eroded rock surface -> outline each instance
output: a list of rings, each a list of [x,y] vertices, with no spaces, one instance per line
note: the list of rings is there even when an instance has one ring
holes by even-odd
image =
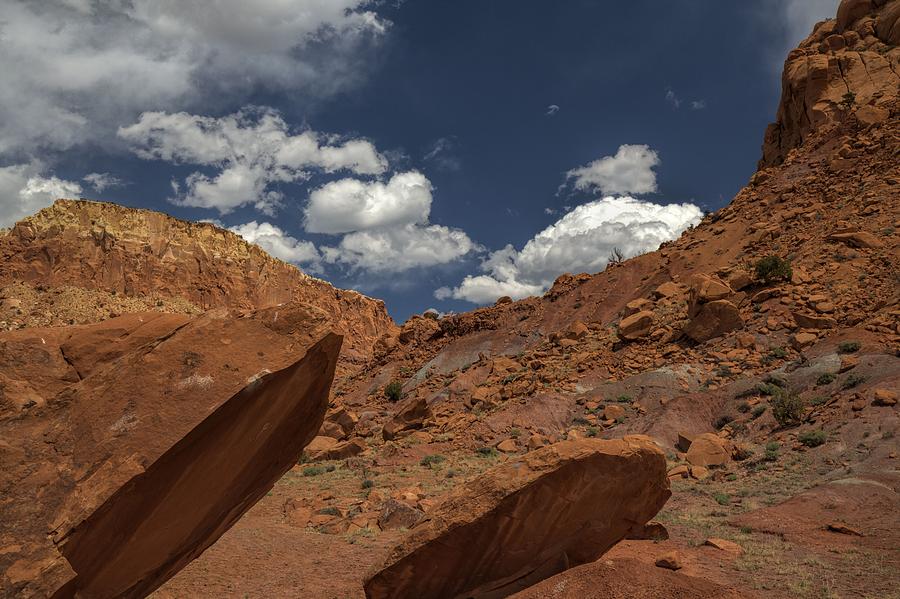
[[[628,534],[633,527],[644,523],[655,515],[670,496],[663,453],[647,437],[631,436],[621,440],[605,441],[592,439],[561,442],[524,455],[495,468],[454,490],[449,497],[429,514],[391,554],[385,567],[369,579],[364,588],[369,599],[417,597],[422,599],[444,597],[504,597],[573,566],[593,561]]]
[[[30,597],[68,596],[77,589],[100,589],[88,596],[140,596],[160,584],[214,541],[291,466],[322,424],[340,345],[339,336],[328,335],[329,318],[307,306],[291,305],[232,318],[224,311],[212,311],[193,319],[181,315],[133,314],[94,325],[0,332],[0,385],[0,510],[5,515],[0,524],[0,595]],[[30,401],[17,401],[23,389],[29,390]]]

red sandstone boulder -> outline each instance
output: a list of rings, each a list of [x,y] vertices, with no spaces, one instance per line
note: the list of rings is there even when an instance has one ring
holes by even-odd
[[[621,338],[627,340],[635,340],[647,336],[650,332],[654,322],[654,314],[650,311],[642,311],[631,315],[621,320],[618,328],[618,333]]]
[[[705,433],[695,437],[691,443],[686,455],[686,459],[691,465],[703,467],[726,464],[731,460],[731,448],[726,440],[712,433]]]
[[[703,304],[696,315],[684,328],[684,333],[694,341],[703,342],[723,335],[728,332],[742,328],[743,322],[738,308],[728,300],[719,300]]]
[[[662,506],[670,495],[666,476],[664,455],[648,437],[633,436],[611,441],[592,439],[565,441],[531,452],[494,468],[452,491],[444,502],[429,512],[428,518],[412,528],[408,537],[390,553],[385,566],[364,584],[368,599],[412,597],[423,599],[443,597],[504,597],[575,565],[594,561],[638,525],[647,522]]]

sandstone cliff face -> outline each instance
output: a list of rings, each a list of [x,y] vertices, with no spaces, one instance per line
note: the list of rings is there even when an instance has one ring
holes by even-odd
[[[346,337],[343,360],[358,366],[370,358],[373,341],[395,327],[382,302],[352,291],[341,290],[269,255],[236,235],[211,224],[182,221],[161,213],[84,200],[58,200],[54,205],[18,223],[8,232],[0,234],[0,287],[20,282],[56,288],[71,287],[108,292],[131,298],[155,297],[161,301],[176,299],[196,308],[179,310],[190,312],[223,307],[238,310],[263,308],[291,302],[306,303],[324,312],[334,321],[335,330]]]
[[[853,114],[864,124],[882,122],[888,115],[886,104],[896,97],[900,75],[900,0],[843,0],[836,18],[819,23],[811,35],[789,54],[784,67],[782,96],[775,122],[766,129],[760,168],[782,164],[791,150],[802,144],[814,130],[829,126]]]

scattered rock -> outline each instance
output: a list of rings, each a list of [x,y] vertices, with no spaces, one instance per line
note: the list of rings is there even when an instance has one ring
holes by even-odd
[[[658,558],[654,564],[658,567],[670,570],[677,570],[682,569],[683,565],[679,552],[673,551],[665,554]]]
[[[618,333],[621,338],[625,340],[636,340],[646,336],[650,333],[654,322],[654,316],[653,312],[647,311],[641,311],[626,317],[621,320],[618,327]]]
[[[713,433],[705,433],[696,437],[691,444],[687,452],[686,457],[687,461],[693,466],[704,466],[704,467],[727,464],[731,458],[731,452],[728,441]]]
[[[744,552],[743,548],[738,544],[728,540],[717,538],[708,538],[704,543],[704,545],[713,547],[722,551],[738,556],[742,555]]]
[[[413,396],[408,398],[401,403],[400,408],[390,421],[385,424],[382,431],[383,439],[388,440],[395,439],[398,435],[404,432],[421,428],[426,420],[432,416],[432,414],[425,397]]]
[[[411,528],[425,518],[425,512],[396,499],[388,498],[383,505],[378,520],[378,526],[383,530],[388,530],[402,528]]]
[[[826,525],[826,530],[837,533],[842,534],[861,537],[864,536],[861,532],[853,528],[842,522],[831,522]]]
[[[687,325],[684,330],[685,334],[696,342],[703,342],[721,336],[728,332],[742,328],[744,324],[737,307],[728,300],[717,300],[702,305],[698,313]]]
[[[895,406],[898,402],[897,393],[888,389],[878,388],[873,391],[873,399],[872,404],[878,406]]]

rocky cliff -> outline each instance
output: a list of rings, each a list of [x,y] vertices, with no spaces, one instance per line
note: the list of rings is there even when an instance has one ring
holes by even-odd
[[[395,327],[382,302],[352,291],[341,290],[275,258],[231,232],[208,223],[185,222],[157,212],[127,208],[115,204],[77,200],[58,200],[55,204],[16,224],[11,230],[0,234],[0,287],[20,285],[5,292],[7,301],[0,317],[10,323],[33,324],[29,319],[45,317],[39,324],[70,324],[53,318],[53,314],[72,314],[71,322],[93,322],[118,313],[153,309],[190,313],[216,308],[247,310],[294,302],[309,304],[327,315],[335,322],[335,330],[346,337],[342,361],[359,366],[369,358],[374,340]],[[34,289],[37,285],[46,297],[35,298]]]
[[[896,99],[900,76],[900,3],[895,0],[853,0],[841,4],[836,18],[819,23],[811,34],[787,58],[783,74],[783,89],[776,120],[766,131],[760,168],[781,164],[793,149],[800,147],[813,131],[820,131],[838,124],[846,118],[854,118],[864,125],[874,125],[887,119],[890,114],[890,103]]]

